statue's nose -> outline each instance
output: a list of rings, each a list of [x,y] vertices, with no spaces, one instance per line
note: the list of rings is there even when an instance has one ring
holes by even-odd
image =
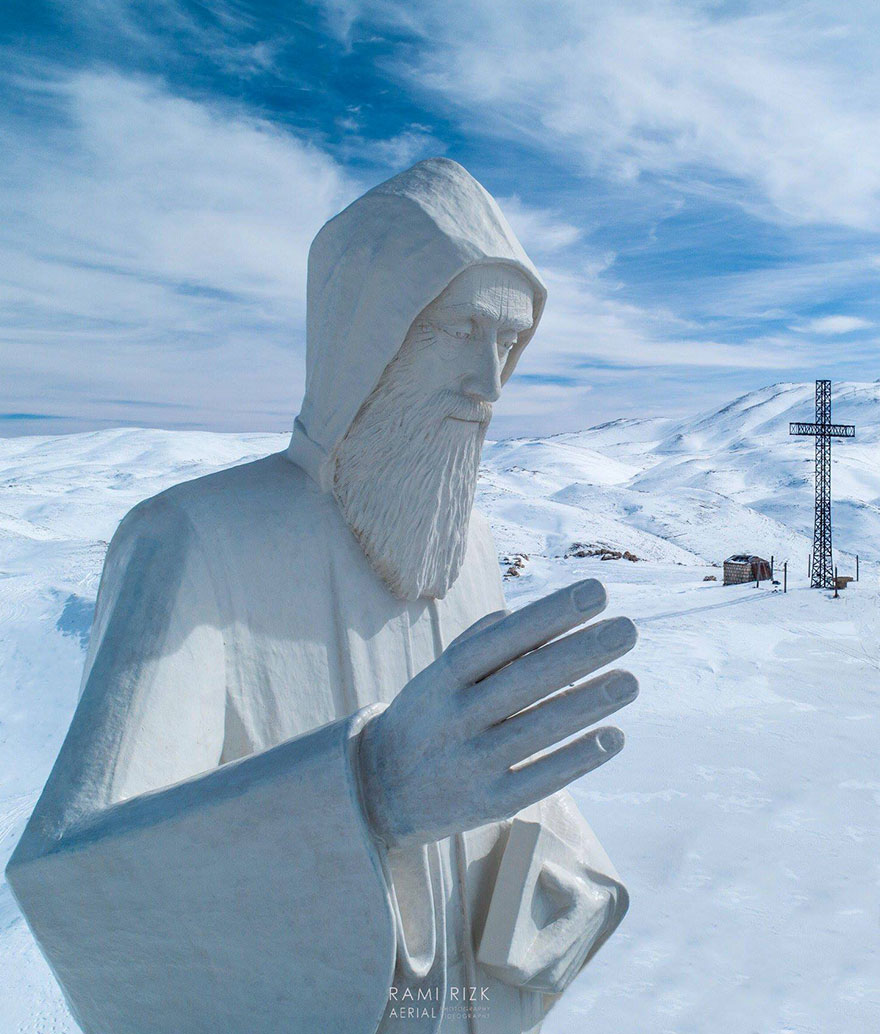
[[[486,333],[479,341],[475,341],[472,356],[472,364],[462,381],[462,391],[466,394],[491,403],[497,401],[501,393],[501,375],[503,367],[503,360],[499,355],[494,333]]]

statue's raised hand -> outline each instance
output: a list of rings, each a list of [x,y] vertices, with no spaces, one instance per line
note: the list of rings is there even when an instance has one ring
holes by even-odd
[[[623,748],[623,733],[613,726],[592,730],[538,758],[532,756],[587,728],[636,698],[639,684],[629,672],[614,670],[572,686],[579,679],[616,660],[635,646],[637,632],[631,620],[622,617],[584,625],[604,609],[607,599],[602,585],[592,578],[562,589],[511,614],[487,615],[455,640],[436,661],[413,678],[383,712],[369,721],[362,732],[359,755],[368,816],[375,833],[389,844],[428,842],[511,815],[554,792],[608,760]]]

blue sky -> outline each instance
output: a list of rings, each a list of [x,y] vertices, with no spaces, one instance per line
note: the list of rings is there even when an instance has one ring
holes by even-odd
[[[619,417],[696,412],[776,380],[880,378],[880,52],[880,7],[873,4],[538,0],[277,3],[80,0],[73,2],[7,4],[0,16],[0,357],[0,434],[49,433],[126,425],[232,430],[286,430],[297,410],[303,381],[305,266],[309,242],[324,221],[368,187],[424,157],[442,153],[463,163],[498,199],[551,288],[546,316],[497,409],[492,435],[551,433]]]

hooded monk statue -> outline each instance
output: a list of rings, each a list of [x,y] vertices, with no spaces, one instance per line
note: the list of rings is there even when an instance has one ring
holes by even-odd
[[[621,731],[595,724],[636,697],[637,683],[630,673],[605,668],[635,645],[635,628],[626,618],[593,621],[606,604],[603,587],[590,579],[508,614],[490,529],[472,507],[483,439],[496,401],[540,321],[547,290],[493,199],[461,166],[432,158],[369,191],[324,226],[312,244],[308,266],[307,379],[303,404],[287,451],[178,485],[136,506],[119,525],[106,557],[79,704],[53,771],[8,868],[9,882],[84,1034],[373,1034],[378,1031],[508,1034],[538,1031],[545,1013],[620,922],[629,899],[611,863],[564,787],[622,749]]]

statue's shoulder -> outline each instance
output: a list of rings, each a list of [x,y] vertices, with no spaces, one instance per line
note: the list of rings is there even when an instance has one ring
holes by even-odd
[[[195,479],[179,483],[138,504],[125,517],[120,528],[169,532],[193,533],[200,538],[218,540],[253,532],[255,527],[268,528],[282,522],[291,532],[312,527],[333,500],[321,492],[305,473],[287,459],[284,453],[277,453],[257,460],[232,466]]]

